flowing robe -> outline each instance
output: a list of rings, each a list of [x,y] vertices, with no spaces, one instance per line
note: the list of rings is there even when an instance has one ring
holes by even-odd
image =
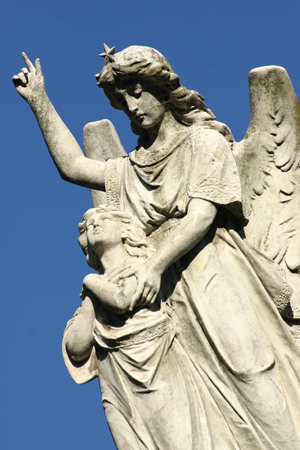
[[[182,415],[182,432],[171,442],[170,437],[174,431],[174,423],[165,414],[165,423],[153,422],[149,429],[155,441],[129,446],[120,444],[120,448],[146,448],[203,450],[262,449],[292,450],[300,449],[299,427],[300,419],[300,356],[287,327],[278,313],[288,304],[291,293],[277,265],[249,247],[236,231],[243,220],[239,177],[229,144],[219,132],[209,127],[193,125],[177,135],[158,154],[139,147],[127,157],[108,161],[106,173],[106,192],[108,204],[133,213],[152,244],[159,248],[169,233],[175,232],[181,218],[185,216],[191,198],[201,198],[212,202],[220,208],[215,220],[209,231],[199,244],[169,268],[162,278],[161,296],[168,315],[172,318],[176,334],[168,352],[164,355],[162,368],[157,371],[160,381],[165,382],[166,394],[161,403],[177,404],[170,397],[170,388],[178,384],[178,373],[182,374],[185,388],[178,387],[178,411],[184,403],[189,405],[189,415]],[[113,396],[108,374],[113,364],[107,360],[106,369],[98,354],[99,377],[102,393],[106,399],[106,413],[109,417]],[[134,433],[142,435],[145,421],[156,416],[160,419],[159,408],[155,411],[155,394],[148,395],[150,411],[149,417],[136,422]],[[162,428],[169,439],[160,441]],[[114,422],[112,413],[110,424]]]

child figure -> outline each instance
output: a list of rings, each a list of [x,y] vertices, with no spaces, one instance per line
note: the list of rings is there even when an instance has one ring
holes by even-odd
[[[71,376],[79,384],[87,382],[98,376],[107,420],[118,449],[148,449],[161,448],[173,450],[182,448],[182,442],[190,442],[187,448],[198,448],[194,446],[198,438],[192,432],[192,420],[194,429],[202,428],[200,417],[199,401],[196,409],[188,399],[197,398],[196,383],[190,381],[196,374],[188,358],[176,339],[172,321],[167,311],[166,303],[155,297],[145,307],[139,305],[132,308],[132,299],[137,288],[136,276],[120,279],[120,268],[135,263],[141,266],[151,252],[144,233],[139,227],[135,226],[131,215],[109,207],[99,207],[88,210],[79,226],[80,232],[79,243],[87,257],[88,264],[100,273],[90,274],[84,278],[81,296],[83,302],[67,325],[63,341],[63,353],[65,362]],[[165,425],[163,434],[161,426],[163,420]]]

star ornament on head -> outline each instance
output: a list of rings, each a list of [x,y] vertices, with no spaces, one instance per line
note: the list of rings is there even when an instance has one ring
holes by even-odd
[[[101,57],[104,57],[105,59],[105,65],[109,63],[114,62],[114,57],[115,47],[110,48],[105,44],[103,44],[104,48],[104,52],[98,55]]]

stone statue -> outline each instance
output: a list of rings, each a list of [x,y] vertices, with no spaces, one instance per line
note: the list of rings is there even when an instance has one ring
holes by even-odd
[[[271,67],[256,69],[250,73],[251,124],[243,141],[236,144],[228,127],[218,122],[201,95],[182,86],[166,59],[153,48],[133,46],[117,53],[105,46],[105,67],[97,77],[97,84],[103,88],[113,107],[123,110],[130,119],[133,132],[139,136],[137,148],[126,157],[114,130],[108,122],[89,124],[84,130],[85,155],[54,109],[46,93],[39,59],[34,65],[23,55],[28,68],[13,78],[17,90],[28,102],[36,116],[50,153],[63,179],[92,189],[94,206],[104,205],[86,213],[80,226],[80,243],[88,257],[88,263],[100,273],[88,275],[83,281],[82,306],[67,326],[63,343],[65,362],[72,377],[80,384],[99,376],[105,413],[118,449],[251,449],[300,450],[300,353],[296,344],[299,304],[299,260],[297,227],[299,195],[298,188],[299,159],[298,154],[299,104],[286,73],[283,68]],[[135,237],[129,245],[128,235]]]
[[[70,374],[77,383],[85,383],[98,375],[100,384],[106,416],[115,442],[118,448],[152,448],[163,448],[182,449],[182,442],[190,442],[190,448],[201,448],[201,441],[206,433],[205,422],[200,418],[201,392],[200,388],[202,381],[189,358],[176,337],[169,304],[158,296],[152,305],[135,308],[134,315],[130,312],[132,299],[137,285],[135,277],[129,277],[115,282],[118,268],[134,261],[142,264],[154,251],[148,243],[145,234],[140,226],[134,224],[134,218],[131,213],[125,213],[112,207],[98,207],[87,211],[79,225],[81,235],[78,241],[87,257],[88,264],[100,273],[87,275],[83,281],[82,304],[72,319],[68,322],[63,341],[63,355]],[[216,441],[222,446],[221,435]],[[190,403],[191,398],[198,399],[195,403]]]

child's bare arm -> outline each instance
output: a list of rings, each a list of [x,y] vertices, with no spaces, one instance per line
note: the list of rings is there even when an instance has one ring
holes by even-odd
[[[85,359],[89,356],[93,346],[93,333],[95,314],[94,306],[92,301],[87,295],[83,300],[82,304],[68,324],[64,338],[67,351],[70,358],[74,361],[81,361]]]
[[[131,300],[136,288],[136,281],[135,277],[125,280],[121,280],[119,283],[111,282],[108,277],[95,274],[88,274],[83,281],[83,291],[82,296],[83,296],[90,291],[103,306],[117,314],[122,314],[128,311],[131,304]]]

